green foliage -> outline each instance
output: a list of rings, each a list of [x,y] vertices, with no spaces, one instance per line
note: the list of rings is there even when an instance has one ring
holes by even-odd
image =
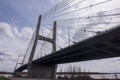
[[[89,76],[76,76],[78,77],[74,77],[74,80],[94,80]]]
[[[4,77],[0,77],[0,80],[11,80],[9,79]]]

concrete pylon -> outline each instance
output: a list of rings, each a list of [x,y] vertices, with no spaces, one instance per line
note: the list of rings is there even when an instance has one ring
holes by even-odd
[[[56,32],[57,22],[55,21],[53,25],[53,42],[52,46],[53,48],[53,52],[56,52]]]
[[[46,65],[36,65],[32,64],[33,58],[34,56],[37,43],[38,40],[41,40],[46,41],[52,43],[53,51],[53,53],[56,52],[56,27],[57,23],[55,22],[54,21],[53,28],[53,38],[48,38],[41,35],[39,35],[39,31],[41,22],[41,14],[40,17],[39,17],[37,26],[36,31],[35,39],[31,53],[29,58],[28,65],[28,73],[29,77],[34,78],[49,79],[55,79],[56,75],[55,77],[56,73],[56,69],[57,69],[56,65],[48,65],[50,66]]]
[[[32,72],[31,74],[32,70],[32,63],[35,52],[36,47],[38,39],[39,29],[40,29],[41,21],[42,16],[40,15],[38,19],[37,28],[36,26],[35,33],[35,37],[32,49],[30,55],[28,63],[28,73],[29,77],[32,77]]]
[[[38,40],[41,40],[46,41],[52,43],[52,45],[53,51],[51,52],[56,52],[56,24],[57,26],[56,20],[53,24],[53,38],[48,38],[41,35],[38,35]]]

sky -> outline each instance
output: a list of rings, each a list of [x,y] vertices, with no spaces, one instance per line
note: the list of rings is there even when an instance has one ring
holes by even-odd
[[[28,0],[30,1],[24,0],[0,0],[0,33],[0,71],[13,71],[16,63],[16,60],[19,54],[22,55],[24,54],[28,45],[30,39],[33,33],[33,29],[34,29],[37,23],[38,16],[41,14],[43,14],[55,5],[58,1],[50,0]]]
[[[14,70],[16,62],[18,56],[19,54],[22,62],[23,55],[25,54],[29,42],[31,38],[37,23],[38,17],[41,14],[43,14],[49,10],[59,2],[61,1],[59,0],[19,0],[0,0],[0,71],[10,71],[10,72]],[[60,71],[60,68],[64,68],[64,70],[67,68],[66,65],[71,65],[73,64],[78,66],[80,65],[83,70],[95,71],[99,72],[103,71],[104,72],[119,72],[120,70],[120,68],[117,66],[120,66],[120,61],[119,63],[120,58],[114,58],[110,59],[107,59],[91,61],[82,62],[67,64],[60,65],[59,69]],[[85,11],[74,13],[74,15],[84,13],[82,16],[86,15],[90,13],[92,13],[90,14],[96,13],[96,15],[101,15],[100,12],[101,12],[108,9],[120,8],[119,4],[119,0],[115,0],[101,7],[97,6],[96,8],[88,9],[87,10],[88,12]],[[73,32],[73,38],[77,41],[79,41],[78,36],[82,36],[81,37],[81,39],[85,39],[83,38],[86,37],[93,35],[94,34],[87,33],[80,35],[81,33],[81,32],[76,30]],[[66,12],[71,11],[87,4],[88,6],[88,3],[85,3],[79,7],[79,5],[78,5],[73,8],[63,12],[59,13],[58,14],[58,15]],[[64,46],[66,43],[61,39],[59,39],[58,42],[62,46]],[[66,34],[67,33],[64,28],[63,30],[59,30],[57,31],[61,34],[62,33]],[[88,2],[92,4],[98,2],[95,0],[92,0],[92,2]],[[50,33],[49,30],[45,29],[44,31],[46,31],[43,33]],[[57,19],[64,18],[64,15],[63,17],[55,18]],[[79,17],[77,16],[72,16],[69,14],[69,16],[74,17]],[[97,20],[99,20],[103,19],[101,18]],[[89,25],[85,26],[83,27],[89,27],[87,26]],[[94,25],[90,25],[88,26],[92,26]],[[100,0],[103,1],[105,0]],[[78,28],[77,26],[76,29]],[[92,19],[91,21],[93,21]],[[98,21],[100,22],[102,21]],[[96,23],[95,21],[94,23]],[[112,7],[109,7],[110,6]],[[104,8],[105,7],[107,8]]]

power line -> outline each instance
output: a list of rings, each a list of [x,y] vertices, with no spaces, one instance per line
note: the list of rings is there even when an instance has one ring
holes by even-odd
[[[71,11],[58,15],[51,17],[53,18],[61,16],[70,14],[71,13],[85,9],[99,5],[110,1],[112,0],[107,0],[102,2],[101,2],[88,6],[78,9]]]
[[[119,9],[120,9],[120,8],[116,8],[114,9],[109,10],[105,11],[102,12],[106,13],[109,12],[110,14],[110,11],[116,12],[117,12],[117,10],[120,11]],[[56,21],[64,20],[67,20],[76,19],[78,18],[72,18],[68,19],[61,19]],[[55,21],[56,20],[51,20],[51,22]],[[95,15],[96,13],[95,14],[91,14],[91,15]],[[82,17],[78,17],[81,18],[82,18]],[[87,17],[89,17],[88,15]],[[84,18],[85,17],[83,17],[83,18]],[[52,17],[52,19],[53,19],[53,18]],[[116,10],[116,11],[115,11],[115,10]]]
[[[75,41],[70,40],[72,42],[75,43]],[[68,38],[64,36],[64,38],[66,38],[68,40]],[[101,24],[101,23],[97,24],[98,25]],[[85,32],[84,30],[80,30]],[[59,35],[63,37],[63,35]],[[105,23],[102,23],[102,24],[105,24]],[[80,25],[77,25],[77,26],[80,26]],[[65,28],[65,27],[62,27],[62,28]],[[91,25],[93,25],[92,23]],[[116,22],[115,22],[116,23]],[[120,22],[119,23],[120,23]],[[95,24],[96,25],[96,24]],[[75,26],[75,25],[74,26]],[[46,27],[47,28],[47,27]],[[66,27],[67,28],[67,27]],[[71,29],[71,28],[70,29]],[[98,33],[98,32],[97,32]]]
[[[86,23],[83,24],[83,22],[79,22],[79,23],[77,22],[78,24],[80,24],[80,25],[71,24],[70,22],[69,26],[97,25],[98,24],[99,25],[99,24],[115,24],[120,22],[111,22],[111,21],[104,21],[104,22],[101,22],[99,20],[96,20],[94,22],[92,21],[92,22],[88,20],[88,21],[86,21]],[[106,20],[106,19],[110,19],[111,20],[111,19],[117,19],[117,18],[120,18],[118,15],[120,15],[120,14],[109,14],[109,15],[102,15],[103,19]],[[100,16],[90,16],[90,17],[82,17],[80,18],[80,17],[79,18],[75,18],[70,20],[77,20],[77,21],[81,19],[84,19],[87,18],[87,19],[90,19],[90,18],[100,17]],[[53,26],[54,25],[48,22],[45,22],[42,24],[42,26]],[[64,22],[61,22],[64,23],[65,21],[68,21],[69,22],[69,19],[61,20],[58,21],[58,27],[61,27],[61,24],[59,24],[60,21],[64,21]],[[112,16],[107,18],[107,16]],[[82,23],[81,25],[80,23]],[[89,22],[87,23],[87,22]],[[96,23],[98,23],[96,24]],[[64,25],[66,25],[64,24]],[[106,18],[105,17],[106,17]],[[101,20],[102,21],[102,20]],[[68,26],[68,25],[67,26]]]
[[[70,8],[83,2],[87,0],[83,0],[79,2],[67,7],[63,9],[58,11],[54,14],[52,16],[56,14],[64,11]]]
[[[64,21],[69,20],[82,19],[88,19],[92,18],[101,17],[101,16],[88,16],[86,17],[80,17],[76,18],[64,19],[60,19],[55,21]],[[102,16],[103,17],[116,16],[120,16],[120,13],[116,13],[114,14],[110,14],[102,15]]]
[[[68,35],[69,47],[70,45],[70,34],[69,25],[68,27]]]
[[[120,8],[114,8],[116,9],[112,9],[110,10],[104,11],[104,13],[113,11],[114,12],[120,11]]]
[[[54,9],[55,11],[57,7],[57,11],[58,11],[62,8],[68,5],[75,0],[68,0],[70,1],[66,0],[62,0],[61,2],[55,5],[55,7],[54,7],[44,14],[44,16],[48,14],[50,14],[48,16],[52,14],[53,13],[55,13]]]
[[[104,15],[101,15],[102,16],[96,15],[96,16],[86,16],[86,17],[70,18],[70,19],[59,19],[54,21],[56,21],[60,22],[60,21],[69,21],[69,20],[81,20],[82,19],[100,18],[101,17],[105,19],[111,19],[112,18],[113,19],[113,18],[120,18],[120,17],[117,17],[120,16],[120,13],[114,13],[114,14],[104,14]],[[51,21],[47,21],[43,23],[52,23],[54,20],[51,20]],[[111,17],[111,18],[107,18],[107,17]],[[49,24],[52,25],[52,24]],[[105,18],[106,17],[106,18]]]
[[[61,6],[62,8],[59,9],[57,8],[57,11],[56,12],[54,12],[48,15],[48,17],[52,15],[55,15],[57,13],[63,10],[62,8],[66,7],[68,5],[73,2],[74,0],[72,0],[68,2],[68,0],[67,1],[68,3],[65,4],[64,6]],[[63,0],[64,1],[64,0]],[[57,7],[57,6],[56,7]]]
[[[75,25],[68,25],[72,27],[68,28],[71,29],[76,29],[78,28],[73,28],[72,26],[82,26],[80,27],[84,26],[83,27],[87,25],[94,25],[107,24],[113,24],[120,23],[120,22],[101,22],[97,23],[98,22],[94,23],[81,24],[77,25],[79,24]],[[67,28],[67,26],[59,26],[59,28]],[[79,30],[80,29],[78,29],[78,30]]]
[[[33,40],[36,34],[36,28],[32,36],[32,38],[31,38],[26,51],[23,58],[22,64],[24,64],[26,59],[28,56],[29,55],[30,56],[29,50],[30,50],[32,46],[31,45],[32,41],[35,41]],[[29,60],[28,58],[27,60]]]
[[[58,33],[57,33],[59,36],[63,37],[68,40],[68,38]],[[70,40],[71,42],[76,43],[75,41]],[[44,27],[46,28],[50,30],[52,30],[48,28],[48,27]]]
[[[65,36],[58,33],[57,33],[59,36],[63,37],[68,40],[69,39]],[[75,43],[77,42],[73,41],[70,39],[71,42]]]
[[[69,29],[73,29],[74,30],[84,31],[84,29],[72,28],[70,26]],[[89,28],[89,29],[96,29],[96,30],[108,29],[108,28]],[[68,28],[63,26],[62,28]],[[60,27],[61,28],[61,27]]]

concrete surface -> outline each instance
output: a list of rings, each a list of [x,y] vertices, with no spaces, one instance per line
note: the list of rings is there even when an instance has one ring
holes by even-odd
[[[24,78],[11,78],[11,80],[54,80],[52,79],[36,79]]]

